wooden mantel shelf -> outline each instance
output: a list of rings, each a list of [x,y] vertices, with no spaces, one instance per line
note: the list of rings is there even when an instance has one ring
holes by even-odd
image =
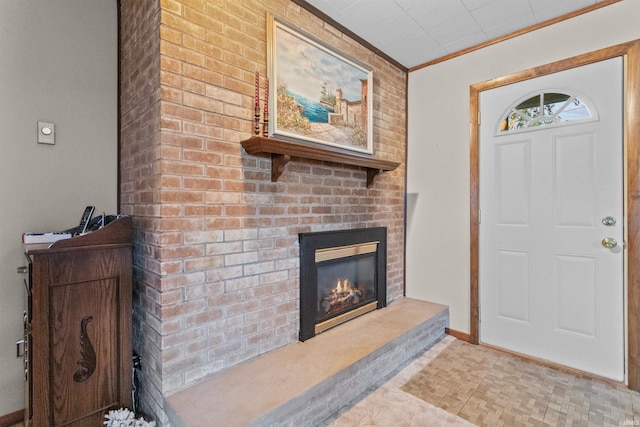
[[[396,169],[401,163],[362,156],[354,154],[327,149],[317,146],[305,145],[297,143],[269,137],[255,136],[241,142],[242,146],[249,155],[270,154],[272,161],[271,181],[276,182],[279,177],[284,171],[285,166],[292,156],[301,158],[332,162],[363,167],[367,169],[367,187],[372,185],[374,177],[379,173]]]

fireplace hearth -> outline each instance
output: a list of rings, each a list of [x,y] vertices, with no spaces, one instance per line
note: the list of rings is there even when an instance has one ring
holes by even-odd
[[[373,310],[386,306],[386,228],[382,227],[368,228],[299,234],[300,250],[300,327],[299,340],[304,341],[326,330]]]

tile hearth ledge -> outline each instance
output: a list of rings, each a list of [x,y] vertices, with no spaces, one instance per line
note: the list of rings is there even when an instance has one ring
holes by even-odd
[[[407,298],[399,298],[385,308],[371,312],[320,334],[307,341],[294,343],[213,375],[201,382],[166,398],[165,410],[174,427],[270,425],[274,423],[291,426],[298,406],[301,413],[308,412],[302,419],[309,421],[314,418],[322,420],[338,411],[340,407],[333,408],[327,393],[344,394],[348,399],[341,401],[345,404],[407,363],[443,337],[449,321],[448,306]]]

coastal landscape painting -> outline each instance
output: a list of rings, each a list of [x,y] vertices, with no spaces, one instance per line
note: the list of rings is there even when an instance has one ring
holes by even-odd
[[[330,146],[366,154],[373,154],[372,131],[372,105],[373,78],[372,71],[331,49],[307,35],[301,33],[268,15],[268,58],[269,78],[275,90],[269,101],[270,110],[273,114],[269,123],[270,135],[286,137]]]

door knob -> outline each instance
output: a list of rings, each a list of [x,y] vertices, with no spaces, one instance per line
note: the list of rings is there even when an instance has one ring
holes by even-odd
[[[602,246],[609,249],[612,249],[616,247],[618,243],[616,240],[616,239],[609,237],[602,239]]]
[[[616,220],[614,217],[608,216],[603,218],[602,219],[602,224],[606,226],[613,226],[616,224]]]

